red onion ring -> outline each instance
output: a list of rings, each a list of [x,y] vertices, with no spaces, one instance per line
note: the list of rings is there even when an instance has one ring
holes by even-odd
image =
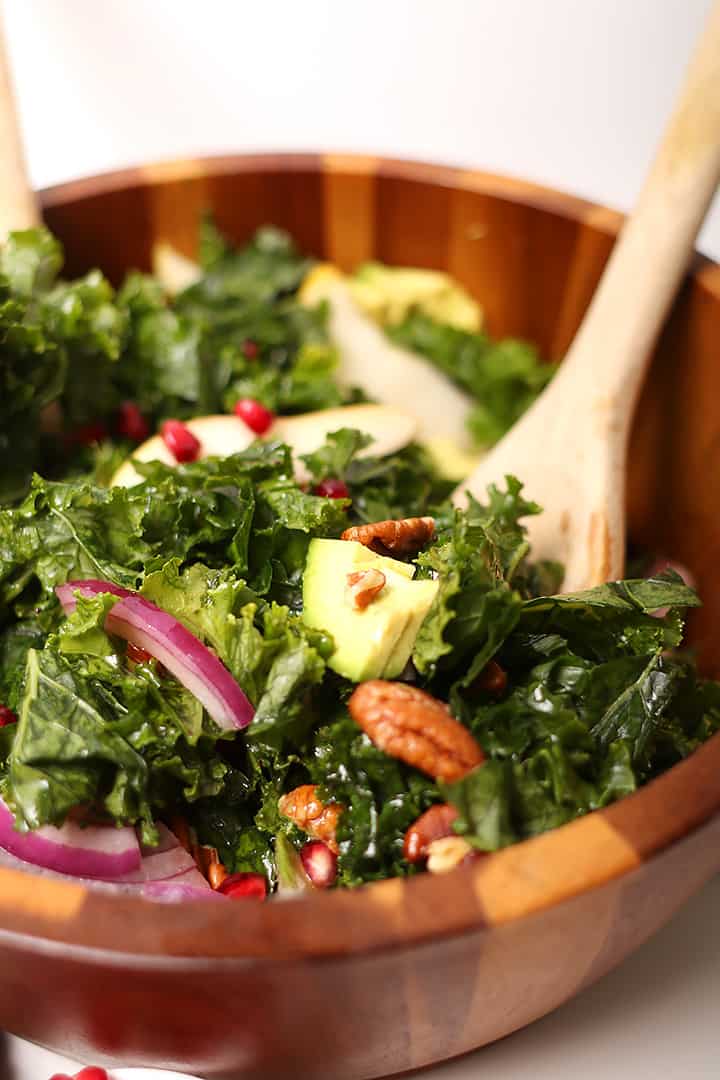
[[[0,798],[0,847],[26,862],[75,877],[85,877],[111,881],[137,870],[141,863],[141,853],[135,830],[128,826],[120,828],[92,825],[83,827],[69,820],[59,827],[47,825],[25,833],[16,831],[14,815],[6,804]]]
[[[217,657],[175,618],[140,596],[132,595],[118,601],[107,614],[105,625],[106,630],[144,649],[154,657],[169,671],[197,698],[217,725],[225,730],[243,729],[253,720],[254,709],[237,682]]]

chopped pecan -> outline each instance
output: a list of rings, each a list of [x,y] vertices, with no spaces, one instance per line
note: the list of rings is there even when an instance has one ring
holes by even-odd
[[[190,853],[195,861],[197,868],[203,875],[207,877],[207,871],[212,859],[212,854],[213,849],[206,847],[198,842],[191,843]]]
[[[431,516],[394,520],[387,520],[348,528],[341,535],[341,539],[359,542],[382,555],[406,555],[416,553],[432,539],[435,531],[435,522]]]
[[[214,889],[218,888],[228,875],[227,869],[222,864],[216,848],[209,847],[206,843],[199,843],[194,830],[190,827],[185,819],[175,816],[172,821],[173,831],[180,844],[192,857],[201,874],[207,879]]]
[[[206,875],[210,884],[213,889],[218,889],[223,882],[227,878],[228,873],[223,863],[218,858],[209,864]],[[214,853],[217,857],[217,852]]]
[[[323,803],[317,794],[317,786],[313,784],[305,784],[294,789],[279,799],[278,807],[281,814],[291,820],[302,830],[314,838],[325,842],[332,852],[337,853],[338,847],[336,836],[337,824],[344,808],[338,803]]]
[[[192,854],[193,842],[188,824],[185,819],[179,816],[174,816],[170,822],[170,826],[171,830],[181,845],[188,853]]]
[[[386,581],[386,575],[373,567],[365,570],[355,572],[347,575],[347,582],[354,607],[358,609],[365,609],[385,587]]]
[[[181,816],[175,816],[171,822],[173,832],[180,843],[193,858],[198,869],[208,880],[214,889],[218,888],[227,875],[227,870],[220,860],[217,849],[208,845],[203,845],[198,842],[195,832]]]
[[[506,671],[495,660],[490,660],[472,683],[471,690],[476,691],[481,691],[496,697],[502,695],[507,687],[508,679]]]
[[[429,845],[434,841],[442,838],[454,836],[452,824],[458,815],[457,810],[448,804],[436,804],[420,815],[417,819],[406,831],[403,846],[403,854],[405,859],[411,863],[419,862],[426,858]]]
[[[227,874],[226,869],[220,860],[216,847],[194,843],[191,848],[191,853],[198,869],[209,881],[213,888],[217,888]]]
[[[372,679],[358,686],[348,701],[348,707],[352,718],[366,733],[375,745],[391,756],[396,757],[437,779],[452,781],[461,778],[484,760],[483,752],[469,731],[451,716],[448,706],[413,685]]]
[[[460,836],[455,835],[437,839],[431,842],[427,851],[427,868],[430,873],[445,873],[454,869],[467,859],[473,857],[476,853],[469,843]]]

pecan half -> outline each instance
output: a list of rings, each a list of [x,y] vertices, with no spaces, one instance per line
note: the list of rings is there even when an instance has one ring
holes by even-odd
[[[344,807],[336,803],[323,803],[317,794],[317,785],[307,784],[299,786],[280,798],[278,804],[280,813],[295,823],[298,827],[309,835],[325,842],[334,854],[339,851],[336,836],[337,825]]]
[[[406,831],[403,846],[403,854],[405,859],[411,863],[419,862],[426,858],[429,845],[435,840],[455,835],[452,828],[452,824],[458,815],[457,809],[448,804],[436,804],[420,815],[417,819]]]
[[[483,752],[470,732],[451,716],[448,706],[425,692],[411,685],[383,680],[371,680],[358,686],[347,703],[351,716],[378,748],[437,779],[453,781],[461,778],[484,760]]]
[[[365,609],[385,587],[386,581],[386,575],[373,567],[365,570],[354,572],[347,575],[347,582],[354,608]]]
[[[435,531],[435,522],[431,516],[394,520],[387,520],[348,528],[341,535],[341,539],[359,542],[382,555],[404,555],[416,553],[432,539]]]
[[[454,869],[467,859],[475,856],[475,851],[467,841],[460,836],[455,835],[434,840],[428,847],[427,856],[427,870],[431,873],[445,873]]]

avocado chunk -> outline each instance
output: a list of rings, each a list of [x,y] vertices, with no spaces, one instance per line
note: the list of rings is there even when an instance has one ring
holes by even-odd
[[[467,292],[448,274],[432,270],[386,266],[374,261],[361,265],[350,280],[351,292],[356,303],[374,320],[384,326],[393,326],[401,323],[412,309],[417,309],[437,321],[471,332],[479,331],[482,321],[482,310]]]
[[[303,618],[307,625],[328,631],[334,637],[335,649],[327,664],[339,674],[356,682],[374,678],[395,678],[403,671],[410,657],[418,631],[432,604],[438,585],[433,579],[414,580],[415,566],[378,554],[356,541],[313,539],[309,546],[303,583]],[[347,580],[348,575],[366,569],[377,569],[385,575],[385,586],[366,608],[356,608]]]

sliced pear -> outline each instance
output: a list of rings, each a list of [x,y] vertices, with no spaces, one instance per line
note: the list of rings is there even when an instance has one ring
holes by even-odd
[[[237,416],[220,414],[194,418],[187,421],[186,425],[201,444],[200,457],[225,456],[247,449],[257,437]],[[171,466],[176,465],[176,459],[165,443],[161,435],[155,435],[140,445],[129,459],[122,464],[113,477],[111,486],[131,486],[142,481],[142,477],[133,466],[134,461],[146,462],[155,461]]]
[[[291,446],[296,456],[310,453],[322,446],[329,434],[343,428],[353,428],[368,434],[374,441],[357,456],[386,456],[400,450],[415,438],[418,426],[415,417],[403,410],[384,405],[361,404],[316,411],[295,416],[278,418],[265,438],[279,439]],[[302,483],[309,475],[302,462],[295,461],[295,477]]]
[[[366,455],[385,456],[400,450],[415,438],[417,427],[416,419],[407,412],[387,406],[365,404],[321,410],[289,417],[279,417],[263,437],[263,441],[282,441],[290,446],[295,456],[311,453],[324,444],[328,435],[342,428],[356,428],[370,435],[374,441],[362,453]],[[187,426],[200,443],[200,458],[215,456],[224,457],[247,449],[257,437],[242,420],[232,414],[200,417],[187,421]],[[177,463],[159,434],[144,442],[117,471],[112,480],[112,486],[131,486],[141,481],[142,477],[133,466],[134,461],[159,461],[171,466]],[[295,460],[295,478],[301,483],[310,478],[303,462]]]
[[[434,438],[425,443],[425,447],[439,473],[446,479],[459,482],[470,475],[481,459],[485,456],[483,452],[469,452],[459,445],[456,440],[445,438]]]
[[[314,280],[309,284],[303,297],[304,303],[315,304],[327,299],[330,307],[329,324],[330,337],[339,350],[339,362],[335,373],[338,381],[344,387],[360,387],[369,395],[389,406],[411,410],[418,422],[418,437],[424,441],[436,438],[451,438],[463,449],[471,448],[465,425],[471,406],[471,399],[421,357],[390,342],[381,328],[362,312],[352,298],[348,284],[337,272],[320,274],[317,267]]]
[[[158,279],[165,293],[170,296],[174,296],[194,284],[202,275],[202,270],[196,262],[181,253],[171,245],[162,241],[153,245],[152,254],[152,268],[154,276]]]

